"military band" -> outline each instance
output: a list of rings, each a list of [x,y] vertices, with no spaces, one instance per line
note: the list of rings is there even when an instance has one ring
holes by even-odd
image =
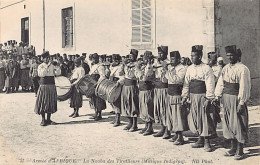
[[[70,107],[74,109],[70,117],[79,117],[79,110],[82,106],[83,100],[83,95],[77,86],[78,82],[87,75],[91,77],[97,84],[94,87],[103,80],[108,80],[118,87],[122,88],[120,95],[114,102],[110,102],[112,108],[116,115],[112,123],[116,127],[121,125],[120,117],[123,116],[128,118],[128,125],[123,129],[132,132],[139,131],[137,119],[139,116],[144,122],[144,128],[140,129],[139,133],[145,136],[151,135],[165,139],[169,139],[175,145],[181,145],[185,144],[183,133],[189,130],[198,136],[198,140],[192,146],[192,148],[203,148],[207,152],[215,151],[211,144],[210,140],[217,137],[216,127],[218,123],[222,122],[223,132],[223,136],[231,141],[231,149],[223,155],[228,156],[233,156],[238,160],[242,159],[244,155],[243,151],[244,145],[248,138],[248,115],[247,102],[250,96],[251,84],[250,71],[241,61],[242,52],[233,45],[225,47],[226,55],[229,60],[229,64],[224,64],[223,59],[215,52],[208,52],[208,64],[202,63],[203,51],[203,45],[194,45],[191,49],[191,60],[186,57],[181,57],[180,51],[171,51],[168,60],[168,46],[158,46],[158,54],[154,55],[151,51],[145,51],[144,54],[138,56],[139,51],[133,48],[127,56],[120,56],[119,54],[107,55],[90,54],[88,60],[86,60],[86,53],[82,53],[82,56],[76,55],[57,54],[50,56],[48,51],[39,56],[32,56],[33,52],[33,47],[29,46],[23,46],[21,42],[18,47],[15,42],[11,41],[0,46],[0,90],[7,93],[16,92],[21,84],[23,92],[28,92],[30,88],[34,89],[36,97],[35,113],[42,115],[41,126],[56,124],[51,119],[51,115],[57,111],[57,95],[54,77],[59,75],[70,78],[71,86]],[[106,109],[107,100],[95,94],[89,98],[90,107],[94,109],[95,114],[92,118],[96,121],[102,120],[102,110]],[[160,123],[160,130],[154,134],[153,123]],[[219,114],[222,110],[223,117]],[[44,117],[47,113],[47,119]]]

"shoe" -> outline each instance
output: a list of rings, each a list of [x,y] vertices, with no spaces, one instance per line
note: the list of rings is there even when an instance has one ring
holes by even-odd
[[[103,117],[99,116],[93,120],[98,121],[102,119],[102,118]]]
[[[43,121],[39,124],[42,126],[47,126],[47,123],[44,121]]]
[[[48,125],[56,125],[56,123],[55,122],[51,120],[47,120],[46,123]]]
[[[172,143],[175,145],[183,145],[184,144],[184,140],[182,134],[178,134],[178,137],[175,142]]]
[[[144,136],[152,135],[154,132],[153,130],[147,131],[149,130],[146,130],[143,135]]]
[[[227,157],[234,156],[236,154],[237,144],[237,140],[235,139],[231,139],[231,149],[227,151],[227,152],[223,155]]]
[[[139,131],[139,134],[142,134],[147,130],[148,124],[149,123],[145,122],[145,128],[141,129],[141,131]]]
[[[156,137],[162,137],[164,134],[166,127],[162,125],[161,126],[161,130],[157,133],[152,136]]]
[[[236,153],[234,156],[235,161],[236,160],[240,160],[244,158],[243,147],[243,143],[240,143],[238,142]]]
[[[73,118],[79,117],[79,114],[75,113],[72,117]]]
[[[165,139],[170,139],[171,138],[171,134],[169,130],[168,131],[167,126],[164,133],[164,134],[162,138]]]
[[[120,113],[117,113],[116,115],[115,122],[113,126],[114,127],[120,126]]]
[[[200,136],[198,140],[195,144],[192,145],[192,148],[200,148],[204,147],[204,138]]]
[[[132,127],[127,131],[132,132],[138,131],[138,127]]]
[[[205,137],[204,144],[204,150],[207,152],[212,152],[213,150],[212,145],[211,147],[210,141],[208,137]]]
[[[133,118],[132,117],[128,117],[129,122],[128,125],[122,130],[130,130],[131,126],[132,128],[133,122]]]
[[[169,141],[170,142],[175,142],[177,140],[178,136],[177,132]]]
[[[152,125],[152,122],[148,122],[147,125],[147,129],[144,133],[143,136],[153,135],[152,134],[154,133]]]

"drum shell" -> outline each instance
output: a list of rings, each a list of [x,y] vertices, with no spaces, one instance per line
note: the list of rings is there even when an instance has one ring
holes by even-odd
[[[107,79],[102,79],[104,80],[99,81],[96,88],[95,92],[96,96],[97,96],[103,99],[108,101],[109,103],[113,103],[118,99],[121,94],[122,87],[121,85],[117,85],[116,83],[112,81]]]
[[[80,79],[78,83],[77,82],[76,87],[80,92],[80,93],[84,95],[88,98],[91,98],[94,94],[95,96],[95,86],[97,82],[93,79],[89,76],[91,75],[85,75],[84,77]]]

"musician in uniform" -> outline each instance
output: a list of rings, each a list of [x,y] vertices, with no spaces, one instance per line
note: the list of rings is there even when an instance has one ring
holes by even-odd
[[[81,60],[82,59],[78,58],[74,60],[75,66],[74,71],[73,69],[72,76],[71,75],[70,80],[72,84],[71,89],[72,87],[72,95],[70,101],[70,107],[73,108],[74,108],[74,112],[68,117],[70,117],[74,118],[79,116],[78,111],[80,110],[78,109],[82,107],[82,95],[75,86],[80,79],[85,76],[85,71],[83,67],[81,65]]]
[[[169,129],[167,128],[166,121],[167,101],[167,95],[168,87],[167,80],[165,76],[167,70],[166,63],[168,52],[168,46],[161,46],[159,47],[158,48],[158,54],[157,61],[155,58],[154,69],[155,73],[154,88],[154,113],[155,121],[156,123],[160,123],[161,127],[160,131],[153,135],[155,137],[162,137],[162,135],[164,139],[168,139],[171,135]]]
[[[29,61],[24,53],[22,56],[22,61],[21,59],[20,65],[21,75],[20,73],[21,79],[21,83],[22,89],[23,91],[27,91],[29,90],[30,82],[29,84],[30,79],[29,78],[29,74],[30,66]]]
[[[113,54],[112,57],[113,64],[112,62],[111,67],[111,73],[109,79],[112,81],[117,82],[123,75],[124,77],[124,69],[122,64],[120,64],[120,62],[121,58],[119,54]],[[113,123],[115,128],[116,127],[120,125],[121,108],[121,97],[120,97],[113,103],[111,103],[111,105],[113,109],[116,114],[115,120],[112,121],[112,125]],[[116,84],[119,85],[121,84]]]
[[[4,55],[0,54],[0,92],[2,92],[5,86],[5,77],[6,79],[5,71],[5,67],[6,65],[4,61],[3,60],[3,56]]]
[[[43,52],[42,57],[44,62],[38,66],[38,74],[40,78],[40,85],[37,96],[35,108],[35,113],[41,115],[42,117],[42,121],[40,125],[42,126],[51,125],[55,124],[55,122],[51,121],[51,114],[55,113],[57,110],[57,94],[54,77],[60,75],[61,73],[60,68],[56,66],[53,65],[49,60],[49,52]],[[45,118],[45,113],[47,113],[47,121]]]
[[[208,55],[208,63],[211,68],[212,68],[214,75],[215,82],[215,86],[216,86],[218,79],[222,70],[222,67],[218,65],[217,64],[217,56],[216,52],[209,52]],[[215,103],[211,102],[213,103],[210,103],[210,108],[212,109],[214,122],[215,124],[215,128],[217,128],[217,123],[220,123],[221,122],[221,118],[219,114],[220,112],[220,108],[218,107],[220,107],[219,103],[214,102]]]
[[[144,54],[143,59],[143,64],[142,66],[140,62],[137,62],[135,67],[136,67],[135,73],[137,80],[138,78],[139,92],[139,109],[140,117],[146,124],[147,125],[146,130],[140,132],[145,136],[153,134],[153,127],[152,125],[154,121],[154,106],[153,101],[154,103],[153,96],[153,86],[152,81],[154,78],[153,67],[151,63],[152,57],[152,52],[148,51],[147,50]]]
[[[89,74],[93,80],[94,79],[96,81],[101,80],[106,78],[105,67],[104,68],[103,64],[99,64],[99,57],[97,53],[94,53],[92,56],[92,66],[91,66]],[[97,96],[93,95],[90,100],[90,106],[95,109],[95,115],[91,118],[97,121],[102,119],[102,110],[106,109],[106,104],[105,100],[104,100]]]
[[[216,130],[214,122],[211,116],[213,114],[208,107],[210,100],[214,98],[214,92],[215,86],[214,75],[212,69],[207,65],[202,63],[201,59],[203,54],[202,51],[204,46],[200,45],[192,46],[191,57],[193,64],[187,68],[187,72],[186,72],[184,84],[182,92],[182,106],[186,102],[189,97],[190,101],[190,111],[188,115],[188,121],[189,127],[192,132],[200,136],[198,140],[191,148],[197,148],[204,147],[205,152],[209,152],[213,151],[212,147],[210,144],[210,136],[216,134]]]
[[[251,85],[250,72],[248,68],[238,60],[241,52],[237,52],[236,45],[225,46],[226,54],[230,62],[223,69],[220,76],[216,87],[215,94],[217,99],[220,100],[223,105],[224,116],[223,119],[223,134],[225,138],[231,140],[231,149],[225,153],[225,156],[234,156],[235,154],[235,159],[238,160],[242,159],[244,155],[243,150],[244,144],[248,138],[248,111],[246,103],[250,96]]]
[[[139,110],[138,105],[139,105],[138,98],[138,94],[137,81],[135,75],[135,64],[138,54],[138,50],[134,49],[131,49],[130,53],[129,58],[130,63],[127,64],[127,61],[124,67],[124,72],[125,74],[123,79],[118,81],[122,86],[123,84],[121,95],[121,108],[122,116],[123,116],[127,117],[129,121],[127,126],[123,129],[125,130],[129,130],[131,132],[137,131],[138,130],[137,123],[137,118],[139,114]]]
[[[170,140],[175,145],[183,145],[184,143],[182,132],[188,130],[188,126],[186,113],[186,109],[181,104],[181,94],[184,81],[184,79],[186,72],[186,66],[182,65],[180,61],[181,57],[179,51],[172,51],[174,52],[170,52],[170,59],[171,65],[168,65],[168,69],[166,73],[165,77],[168,81],[168,86],[167,107],[167,111],[166,115],[167,119],[167,126],[169,130],[175,132],[175,136]]]

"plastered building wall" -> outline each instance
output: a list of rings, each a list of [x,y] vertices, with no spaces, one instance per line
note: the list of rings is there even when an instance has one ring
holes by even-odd
[[[215,3],[215,22],[216,38],[215,36],[216,47],[220,50],[220,55],[224,57],[226,62],[225,51],[224,47],[228,45],[235,45],[242,50],[242,61],[249,69],[251,73],[252,83],[252,88],[251,93],[252,97],[259,96],[260,92],[260,84],[259,86],[260,74],[259,70],[260,62],[260,48],[259,50],[260,42],[260,0],[216,0]]]

